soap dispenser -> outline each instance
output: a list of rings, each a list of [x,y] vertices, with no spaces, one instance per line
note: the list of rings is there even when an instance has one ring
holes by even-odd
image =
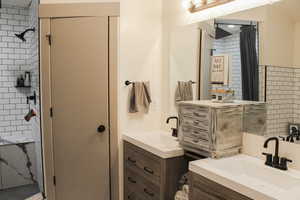
[[[30,87],[31,77],[30,76],[30,72],[26,71],[25,74],[24,86],[29,87]]]

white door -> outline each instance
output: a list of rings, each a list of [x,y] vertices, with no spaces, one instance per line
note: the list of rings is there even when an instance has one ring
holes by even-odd
[[[200,99],[203,100],[210,100],[211,98],[211,91],[210,93],[211,87],[211,66],[212,56],[211,54],[213,50],[213,44],[214,40],[213,35],[208,29],[202,29],[201,32],[201,62],[200,75],[201,79],[200,83]]]
[[[56,200],[110,200],[109,163],[109,128],[108,97],[109,93],[108,88],[108,78],[109,74],[108,63],[108,27],[108,17],[82,17],[80,18],[63,18],[51,19],[51,35],[52,39],[51,50],[51,91],[53,111],[53,137],[54,157],[55,185]]]

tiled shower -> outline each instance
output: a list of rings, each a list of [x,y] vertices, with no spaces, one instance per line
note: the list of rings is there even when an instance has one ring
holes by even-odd
[[[38,0],[21,0],[24,1],[13,6],[9,0],[5,0],[0,11],[0,199],[20,200],[28,197],[43,190],[43,184],[41,150],[41,139],[39,114],[40,110],[39,97],[39,63],[38,40],[38,18],[37,14],[38,4]],[[24,36],[26,42],[15,36],[15,34],[19,34],[30,28],[35,28],[35,32],[29,31]],[[36,115],[31,118],[29,122],[23,118],[28,114],[31,109]],[[36,93],[36,103],[32,98],[27,101],[27,97],[33,97]]]
[[[240,44],[240,37],[239,32],[234,32],[231,36],[223,38],[218,40],[214,40],[214,46],[215,52],[214,52],[216,55],[221,54],[226,54],[230,55],[232,65],[231,72],[232,76],[231,77],[231,81],[229,87],[235,91],[235,98],[241,100],[242,100],[242,93],[241,72],[241,65]]]

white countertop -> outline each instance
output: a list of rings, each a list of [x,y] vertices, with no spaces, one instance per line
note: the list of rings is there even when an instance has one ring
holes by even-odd
[[[189,166],[189,170],[235,191],[256,200],[300,200],[300,172],[295,170],[282,171],[264,165],[264,161],[245,155],[241,154],[236,156],[217,160],[213,159],[206,159],[190,162]]]
[[[171,136],[171,131],[169,132],[158,130],[156,131],[130,131],[124,132],[122,136],[123,140],[124,140],[133,144],[160,157],[165,159],[167,158],[178,157],[184,155],[184,152],[177,140],[177,138]]]
[[[211,100],[196,100],[192,101],[183,101],[179,103],[181,104],[185,104],[189,105],[189,104],[202,106],[209,107],[219,108],[220,107],[235,106],[252,105],[267,104],[264,102],[256,101],[252,101],[236,100],[235,99],[233,103],[222,103],[214,102]]]

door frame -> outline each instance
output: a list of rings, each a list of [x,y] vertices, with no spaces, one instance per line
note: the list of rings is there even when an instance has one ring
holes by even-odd
[[[51,32],[50,27],[51,18],[82,17],[88,17],[107,16],[109,20],[109,107],[110,137],[110,194],[111,200],[119,200],[119,153],[118,149],[119,145],[118,126],[118,51],[119,27],[120,5],[119,3],[69,3],[65,4],[40,4],[39,7],[40,31],[40,71],[41,105],[41,127],[43,138],[42,142],[43,148],[44,180],[45,195],[48,200],[55,200],[54,169],[53,144],[52,121],[50,107],[51,109],[51,77],[50,68],[51,64],[50,59],[50,48],[49,39],[51,42],[51,37],[49,38]]]

